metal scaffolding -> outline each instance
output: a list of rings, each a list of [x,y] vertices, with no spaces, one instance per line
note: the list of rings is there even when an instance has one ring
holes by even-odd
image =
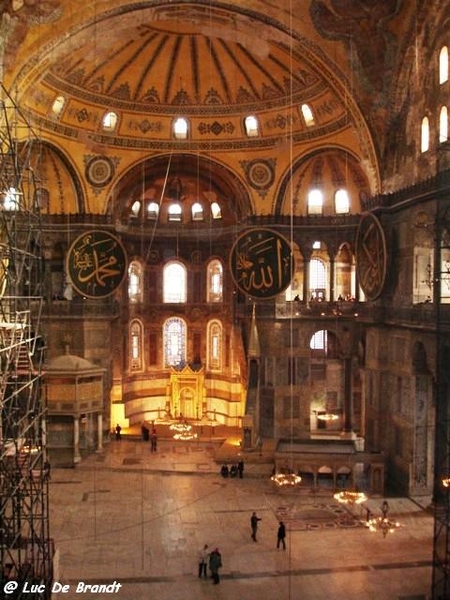
[[[0,410],[0,547],[2,572],[0,586],[1,591],[9,590],[7,598],[49,598],[51,590],[53,549],[49,526],[48,485],[50,470],[45,447],[45,403],[41,394],[41,372],[44,356],[44,345],[40,332],[40,318],[43,299],[43,260],[41,254],[41,233],[40,202],[42,188],[39,178],[39,141],[9,94],[3,87],[0,103]]]

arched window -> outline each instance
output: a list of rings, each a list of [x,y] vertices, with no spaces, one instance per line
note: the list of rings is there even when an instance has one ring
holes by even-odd
[[[104,131],[114,131],[116,128],[118,120],[118,115],[114,112],[110,111],[105,114],[102,121],[102,126]]]
[[[60,95],[55,98],[55,99],[52,105],[52,112],[54,116],[58,117],[60,116],[65,105],[66,101],[65,97],[61,95]]]
[[[442,106],[440,111],[439,120],[439,143],[442,143],[448,141],[448,111],[447,106]]]
[[[152,220],[157,220],[159,212],[159,207],[158,203],[152,201],[148,203],[147,208],[147,219]]]
[[[321,330],[314,333],[310,340],[310,349],[315,350],[321,350],[326,352],[327,344],[327,330]]]
[[[135,371],[138,370],[142,370],[143,366],[142,356],[143,356],[142,350],[142,346],[143,334],[142,336],[143,327],[141,322],[135,319],[130,326],[130,338],[129,342],[130,362],[130,369]]]
[[[163,301],[166,303],[185,303],[187,298],[187,291],[186,287],[187,275],[185,266],[178,262],[170,262],[164,267],[163,278]]]
[[[350,202],[347,190],[345,189],[338,189],[335,194],[335,210],[336,214],[348,214],[350,211]]]
[[[195,202],[192,206],[191,210],[192,216],[192,220],[195,221],[203,221],[204,219],[203,209],[202,205],[198,202]]]
[[[215,259],[208,263],[207,268],[207,302],[221,302],[223,299],[223,269],[222,265],[220,261]]]
[[[323,195],[321,191],[317,189],[314,189],[309,192],[308,197],[308,214],[322,214],[323,210]]]
[[[173,132],[175,139],[187,139],[188,135],[188,122],[185,118],[179,117],[174,121],[173,126]]]
[[[169,205],[168,210],[168,221],[171,222],[181,222],[182,218],[182,210],[181,206],[177,203],[174,203]]]
[[[165,367],[181,367],[185,365],[186,361],[186,325],[183,319],[175,317],[167,320],[164,324],[163,336],[164,350],[164,363]]]
[[[142,302],[143,298],[143,286],[142,265],[136,261],[132,261],[129,266],[128,271],[128,295],[130,302],[135,303]]]
[[[422,120],[421,127],[421,151],[422,153],[428,151],[429,147],[429,134],[430,136],[429,127],[429,121],[428,117],[424,116]]]
[[[139,216],[141,208],[141,202],[138,200],[137,200],[132,204],[131,209],[131,216],[136,218]]]
[[[244,123],[245,130],[247,137],[255,137],[259,136],[259,125],[258,120],[255,116],[251,115],[250,115],[245,118]]]
[[[217,202],[213,202],[211,205],[211,210],[212,218],[215,219],[220,219],[222,215],[221,214],[221,210],[220,206]]]
[[[306,125],[308,127],[314,125],[315,123],[314,117],[311,109],[309,105],[304,103],[301,107],[301,111]]]
[[[439,58],[439,84],[442,84],[448,81],[449,65],[448,50],[448,46],[443,46],[440,51]]]
[[[208,325],[208,350],[207,354],[208,358],[208,362],[207,367],[211,370],[220,370],[222,362],[222,324],[218,321],[211,321]]]
[[[324,301],[326,298],[326,270],[324,262],[321,260],[313,257],[310,262],[309,273],[310,295],[310,299],[316,301]]]

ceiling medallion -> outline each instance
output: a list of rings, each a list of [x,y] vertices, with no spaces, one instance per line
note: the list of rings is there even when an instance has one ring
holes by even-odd
[[[104,156],[98,156],[92,158],[87,162],[85,171],[87,180],[92,187],[103,187],[111,182],[115,171],[113,162],[108,158]]]
[[[275,175],[274,168],[275,161],[263,160],[257,159],[252,161],[241,161],[241,165],[245,171],[248,183],[255,189],[259,191],[267,190],[273,183]]]

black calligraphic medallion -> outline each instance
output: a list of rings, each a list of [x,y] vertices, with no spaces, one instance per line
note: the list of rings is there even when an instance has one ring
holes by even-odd
[[[99,230],[94,230],[78,236],[70,247],[66,261],[66,267],[73,287],[81,295],[91,298],[102,298],[111,295],[121,284],[126,274],[127,268],[126,253],[120,241],[114,236],[108,232]]]
[[[230,258],[230,270],[236,286],[244,293],[256,298],[271,298],[285,290],[291,282],[294,266],[294,258],[290,244],[282,235],[270,229],[262,228],[255,228],[244,233],[236,240],[232,248]]]
[[[370,213],[363,215],[359,225],[356,241],[356,267],[359,283],[365,295],[368,300],[374,300],[379,297],[383,289],[387,272],[387,249],[384,231],[380,222],[374,214]]]

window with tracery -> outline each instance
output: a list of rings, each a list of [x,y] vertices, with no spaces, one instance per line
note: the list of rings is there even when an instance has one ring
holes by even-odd
[[[142,349],[143,331],[143,327],[141,321],[136,320],[131,323],[130,328],[130,340],[129,344],[130,352],[130,370],[142,370],[143,366],[143,362],[142,358],[143,354]]]
[[[221,302],[223,299],[223,269],[222,264],[219,260],[215,259],[208,263],[207,268],[207,302]]]
[[[174,317],[167,320],[164,325],[163,337],[164,349],[164,363],[165,367],[181,367],[185,365],[186,361],[186,336],[187,332],[184,320]]]
[[[211,370],[220,370],[222,365],[222,324],[218,321],[211,321],[208,325],[208,368]]]
[[[321,260],[313,257],[310,262],[309,274],[310,294],[310,300],[324,301],[326,298],[327,281],[326,280],[326,268],[324,262]]]
[[[173,261],[165,265],[163,273],[163,301],[166,303],[185,303],[187,298],[187,272],[185,266],[179,262]]]
[[[142,265],[136,261],[132,261],[129,266],[128,271],[128,295],[130,302],[135,303],[143,301],[143,278]]]

